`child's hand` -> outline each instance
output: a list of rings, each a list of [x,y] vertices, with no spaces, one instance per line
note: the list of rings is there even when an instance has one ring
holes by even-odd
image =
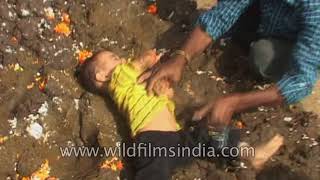
[[[156,50],[157,49],[151,49],[153,50],[149,50],[144,53],[140,56],[140,60],[144,63],[145,63],[145,67],[150,68],[157,63],[160,59],[162,55],[162,54],[157,55]]]
[[[163,95],[168,97],[169,98],[173,98],[174,94],[173,88],[170,85],[169,81],[165,80],[161,80],[159,81],[155,84],[154,93],[156,93],[156,95]]]

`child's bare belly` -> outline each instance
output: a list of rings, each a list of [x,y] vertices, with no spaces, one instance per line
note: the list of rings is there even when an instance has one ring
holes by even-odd
[[[177,123],[174,116],[169,110],[168,108],[164,108],[164,109],[154,116],[150,122],[143,128],[138,132],[138,133],[146,131],[177,131]]]

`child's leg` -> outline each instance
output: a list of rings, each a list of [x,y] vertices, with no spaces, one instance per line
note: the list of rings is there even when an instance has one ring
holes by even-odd
[[[209,128],[206,120],[202,120],[200,121],[191,121],[186,130],[188,130],[189,135],[193,141],[193,142],[206,144],[207,147],[214,148],[216,153],[220,154],[221,156],[221,152],[225,147],[229,148],[233,147],[237,147],[240,140],[240,130],[238,129],[232,128],[228,126],[225,126],[217,128]],[[229,156],[228,150],[224,150],[225,156]]]
[[[213,131],[208,128],[205,119],[200,121],[194,122],[194,125],[190,128],[194,131],[191,132],[192,138],[196,143],[200,142],[205,143],[209,146],[215,148],[220,155],[229,156],[227,157],[233,159],[238,157],[232,157],[229,151],[231,147],[238,147],[240,152],[241,153],[248,153],[248,154],[240,154],[240,158],[247,160],[251,163],[254,168],[258,170],[261,169],[264,164],[269,160],[272,155],[274,155],[283,144],[283,137],[278,134],[274,136],[271,140],[266,143],[259,146],[254,149],[254,154],[250,154],[252,152],[247,148],[246,151],[243,151],[244,147],[246,147],[251,147],[247,144],[240,143],[240,130],[238,129],[228,127],[220,129],[219,131]],[[222,153],[221,150],[225,147],[229,147]]]

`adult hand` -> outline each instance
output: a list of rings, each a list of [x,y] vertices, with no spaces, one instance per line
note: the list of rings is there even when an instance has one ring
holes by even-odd
[[[150,70],[147,71],[142,74],[139,78],[138,82],[141,83],[146,82],[148,94],[152,94],[154,87],[156,82],[162,79],[166,79],[172,82],[178,82],[181,78],[184,66],[185,66],[186,62],[185,58],[182,56],[178,55],[173,58],[168,59],[168,60],[163,63],[156,66]]]
[[[261,106],[272,106],[281,105],[284,101],[283,97],[279,91],[278,87],[274,86],[262,91],[256,91],[244,93],[239,93],[227,95],[209,103],[194,113],[193,120],[200,120],[208,115],[209,120],[209,124],[213,125],[216,123],[225,124],[229,124],[233,114],[238,113],[247,109],[251,108],[255,108]]]
[[[222,97],[214,101],[210,102],[204,106],[194,113],[193,118],[193,120],[200,120],[204,118],[204,117],[208,117],[209,119],[209,125],[218,125],[216,124],[223,125],[228,125],[230,122],[233,115],[237,110],[237,108],[239,104],[239,96],[235,94],[234,95],[230,95]]]

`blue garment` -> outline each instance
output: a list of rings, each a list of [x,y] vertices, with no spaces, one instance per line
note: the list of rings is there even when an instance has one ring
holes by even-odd
[[[290,71],[286,73],[277,83],[278,88],[288,104],[295,103],[311,93],[314,85],[316,83],[318,74],[318,69],[320,66],[320,0],[260,0],[261,18],[261,22],[257,32],[263,36],[282,37],[294,41],[295,43],[291,56],[293,66]],[[253,2],[258,1],[259,0],[220,0],[217,6],[206,12],[200,16],[197,22],[213,39],[218,39],[228,31]]]

